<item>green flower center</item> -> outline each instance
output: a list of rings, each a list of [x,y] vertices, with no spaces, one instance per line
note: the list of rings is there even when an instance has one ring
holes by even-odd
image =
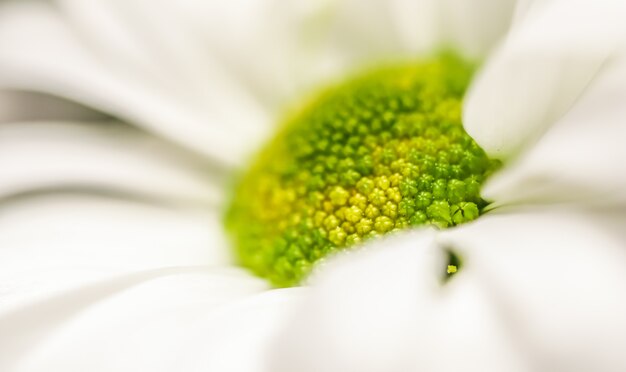
[[[461,118],[462,98],[472,75],[473,67],[456,57],[447,55],[423,62],[381,69],[366,74],[327,90],[289,119],[277,135],[260,153],[252,166],[239,181],[226,217],[227,228],[231,234],[241,264],[277,286],[296,285],[311,269],[313,264],[330,254],[383,234],[414,226],[433,225],[442,228],[454,226],[477,218],[486,203],[480,196],[480,185],[496,165],[463,129]]]

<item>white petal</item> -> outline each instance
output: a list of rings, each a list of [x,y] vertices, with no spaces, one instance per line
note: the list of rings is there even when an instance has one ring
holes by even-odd
[[[0,212],[0,274],[4,283],[11,282],[14,275],[67,269],[122,270],[132,270],[174,266],[205,265],[222,265],[232,262],[224,235],[219,212],[210,210],[151,205],[105,197],[100,198],[74,195],[53,195],[31,198],[4,204]]]
[[[454,281],[463,281],[469,276],[492,297],[492,306],[498,313],[519,347],[526,350],[526,355],[538,371],[622,371],[626,369],[626,357],[622,351],[626,341],[626,281],[624,239],[624,219],[618,220],[622,230],[616,234],[606,222],[609,218],[598,218],[591,213],[581,214],[568,210],[557,211],[553,208],[545,211],[530,210],[524,213],[487,215],[473,223],[454,230],[448,230],[439,242],[458,250],[465,260],[463,268]],[[457,316],[463,316],[461,307]]]
[[[379,247],[355,253],[331,263],[314,277],[311,298],[305,302],[292,323],[279,340],[272,370],[283,371],[456,371],[623,371],[626,367],[626,358],[621,350],[626,340],[626,282],[623,219],[614,221],[621,223],[622,232],[615,234],[616,225],[590,215],[581,215],[568,210],[544,212],[535,211],[510,215],[490,214],[460,228],[442,231],[435,237],[419,231],[373,244]],[[459,272],[447,282],[441,282],[445,271],[444,249],[460,254],[463,264]]]
[[[14,269],[1,276],[2,282],[0,289],[0,318],[38,304],[42,302],[72,291],[124,276],[128,274],[126,270],[86,265],[81,266],[63,265],[56,267],[39,267],[34,270]]]
[[[471,9],[480,8],[482,12],[457,11],[461,7],[452,0],[443,5],[431,0],[412,2],[401,0],[388,1],[294,2],[263,1],[249,2],[206,2],[187,0],[176,4],[166,1],[134,0],[130,1],[60,0],[61,10],[32,2],[3,7],[0,34],[0,85],[45,92],[75,100],[149,129],[230,165],[237,165],[264,140],[279,108],[324,82],[368,65],[430,52],[448,41],[473,54],[485,50],[507,25],[509,1],[499,1],[496,6],[481,0]],[[273,110],[270,116],[260,103]]]
[[[440,28],[443,35],[443,42],[466,56],[476,58],[483,58],[488,55],[491,50],[506,34],[509,29],[516,1],[512,0],[441,0],[436,2],[441,8],[441,23]]]
[[[568,110],[608,60],[624,42],[626,28],[623,19],[626,14],[626,3],[619,0],[596,1],[586,0],[556,0],[548,2],[537,1],[529,5],[499,50],[490,60],[470,91],[465,105],[464,122],[467,130],[490,155],[502,158],[512,157],[534,143]]]
[[[0,178],[4,180],[0,186],[0,199],[17,194],[49,188],[56,189],[65,187],[95,189],[107,192],[116,192],[140,195],[145,198],[157,198],[163,201],[215,205],[221,202],[223,196],[219,174],[196,157],[148,134],[115,122],[47,122],[27,123],[4,123],[0,128]]]
[[[243,372],[256,371],[267,371],[270,363],[269,355],[275,351],[273,341],[288,322],[302,302],[308,292],[306,288],[289,288],[291,289],[272,290],[228,307],[220,309],[219,313],[207,315],[199,330],[200,336],[191,335],[191,348],[185,347],[186,357],[181,363],[184,370],[213,371],[239,371]]]
[[[299,290],[274,291],[256,295],[266,288],[265,282],[238,271],[215,271],[182,268],[173,270],[159,270],[113,278],[60,294],[31,307],[0,318],[0,338],[4,347],[0,364],[4,370],[27,371],[133,371],[145,369],[153,371],[168,371],[180,369],[185,371],[228,370],[255,371],[263,368],[264,346],[301,295]]]
[[[118,45],[109,45],[105,58],[92,49],[98,50],[99,43],[82,43],[83,31],[76,32],[61,14],[46,3],[25,2],[3,6],[0,12],[0,85],[26,90],[33,90],[62,96],[106,112],[170,138],[226,164],[239,164],[242,156],[250,151],[250,141],[255,144],[264,131],[267,116],[257,103],[252,100],[210,59],[200,57],[201,52],[190,46],[174,17],[169,23],[163,20],[168,8],[154,7],[154,12],[142,14],[153,7],[124,6],[127,2],[109,6],[102,2],[90,2],[90,6],[74,8],[77,17],[84,20],[82,26],[89,25],[93,27],[89,35],[110,32],[109,13],[119,10],[133,22],[143,20],[141,30],[149,34],[136,36],[158,38],[145,43],[162,49],[145,52],[154,60],[174,63],[163,68],[168,77],[164,79],[153,78],[151,69],[139,64],[127,63],[130,58],[121,49],[119,60],[110,49],[118,50]],[[188,86],[191,78],[203,87],[203,95]],[[142,26],[152,18],[160,28],[155,30],[156,25]],[[100,7],[105,7],[104,14],[99,12]],[[184,80],[178,73],[188,77]]]
[[[207,10],[203,12],[194,11],[192,17],[200,32],[204,34],[216,57],[231,69],[234,75],[246,77],[242,81],[271,107],[292,104],[295,99],[326,82],[341,79],[361,69],[384,63],[433,53],[448,45],[474,57],[483,54],[506,30],[512,9],[512,0],[445,1],[427,0],[349,0],[312,2],[304,0],[289,1],[247,1],[244,5],[236,0],[230,3],[189,0],[183,3],[195,4],[189,8],[197,11],[197,3],[203,4]]]
[[[210,53],[230,75],[235,76],[242,85],[273,111],[275,121],[277,111],[287,102],[300,98],[296,94],[301,87],[302,80],[312,83],[312,79],[319,77],[316,69],[325,64],[325,57],[315,53],[318,43],[326,37],[327,18],[333,15],[328,1],[295,1],[283,2],[274,0],[230,1],[226,3],[218,1],[184,0],[177,3],[174,12],[196,33]]]
[[[439,13],[440,9],[435,1],[426,0],[416,1],[393,0],[389,1],[371,0],[366,1],[344,0],[337,3],[334,17],[330,26],[331,33],[327,41],[333,49],[333,53],[348,59],[351,63],[359,65],[359,60],[369,63],[385,61],[393,58],[406,57],[419,53],[430,53],[440,44],[441,36]]]
[[[407,50],[397,32],[390,3],[385,1],[312,1],[300,0],[286,2],[273,0],[233,1],[227,5],[219,1],[200,1],[188,0],[182,3],[194,10],[193,14],[188,12],[191,22],[205,39],[214,56],[236,76],[269,107],[275,110],[283,109],[285,105],[296,104],[303,94],[335,78],[340,78],[360,67],[389,58],[389,53],[407,55]]]
[[[422,231],[391,238],[374,243],[374,247],[342,257],[321,270],[313,280],[311,297],[302,307],[292,324],[279,341],[272,370],[277,371],[466,371],[524,371],[521,357],[512,341],[504,336],[504,326],[489,302],[491,294],[476,286],[475,282],[455,278],[448,286],[442,284],[446,266],[443,250],[435,245],[433,233]]]
[[[563,202],[617,208],[626,204],[626,174],[623,161],[626,157],[626,147],[622,141],[626,136],[626,108],[623,101],[626,96],[626,47],[623,52],[613,57],[603,68],[569,112],[552,126],[536,145],[531,148],[514,163],[509,164],[486,184],[483,191],[483,196],[494,201],[493,207],[505,205],[537,203],[541,204]]]

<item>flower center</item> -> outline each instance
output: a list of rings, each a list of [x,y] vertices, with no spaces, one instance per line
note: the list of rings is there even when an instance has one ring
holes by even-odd
[[[239,182],[226,217],[226,225],[233,238],[239,259],[243,265],[278,286],[296,285],[310,270],[313,264],[329,254],[383,234],[414,226],[430,225],[445,228],[476,219],[485,203],[479,193],[482,181],[497,166],[464,130],[461,121],[462,98],[474,69],[456,57],[447,55],[427,61],[377,70],[327,90],[286,122],[281,131],[261,152],[255,162]]]

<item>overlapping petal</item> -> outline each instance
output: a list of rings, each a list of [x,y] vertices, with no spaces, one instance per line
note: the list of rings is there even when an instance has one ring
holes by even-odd
[[[194,71],[200,78],[209,74],[211,83],[205,87],[205,92],[211,93],[209,97],[186,92],[184,80],[180,81],[175,71],[168,71],[174,83],[155,78],[145,66],[119,63],[118,54],[111,54],[114,61],[107,60],[94,51],[95,46],[84,43],[81,39],[82,32],[76,32],[60,12],[49,3],[29,2],[6,4],[1,11],[0,44],[2,48],[0,55],[0,84],[5,87],[43,92],[66,97],[123,119],[178,142],[191,149],[227,164],[238,164],[243,153],[250,151],[247,145],[256,140],[263,131],[267,117],[262,108],[250,99],[218,68],[212,69],[210,62],[196,61],[206,69]],[[177,51],[162,50],[160,54],[152,55],[154,59],[163,59],[162,54],[173,53]],[[109,2],[96,2],[102,5]],[[98,30],[108,32],[106,28]]]
[[[492,370],[523,371],[520,365],[524,360],[514,343],[503,332],[505,328],[495,309],[491,308],[489,291],[464,277],[455,278],[448,284],[444,284],[446,252],[436,243],[434,231],[420,231],[382,240],[329,264],[312,279],[313,293],[294,319],[276,347],[274,370],[289,371],[295,364],[304,371],[453,371],[457,370],[478,371]]]
[[[624,122],[626,111],[622,101],[626,90],[626,54],[622,53],[610,59],[568,113],[552,125],[549,131],[531,148],[515,162],[510,164],[485,185],[484,195],[495,202],[493,207],[505,205],[560,203],[566,203],[607,208],[623,207],[626,202],[626,176],[623,171],[623,160],[626,156],[626,151],[622,140],[626,134],[626,126]]]
[[[442,232],[437,237],[419,232],[373,243],[371,247],[326,266],[313,281],[315,288],[311,298],[300,310],[278,345],[283,352],[275,357],[276,369],[288,371],[292,365],[306,366],[304,370],[349,371],[452,371],[461,369],[471,371],[583,371],[587,370],[618,371],[626,369],[626,359],[620,349],[626,340],[626,323],[622,315],[626,310],[626,274],[623,269],[626,259],[621,236],[615,234],[593,216],[552,209],[489,215],[461,228]],[[463,262],[461,270],[447,282],[443,281],[446,249],[461,255]]]
[[[626,29],[622,20],[626,12],[626,5],[618,0],[601,1],[575,0],[569,1],[530,2],[517,14],[518,19],[500,49],[490,58],[483,71],[476,79],[465,103],[464,124],[467,130],[487,152],[493,156],[510,159],[532,145],[561,117],[567,112],[609,60],[624,48]]]
[[[574,210],[544,207],[486,216],[475,223],[446,233],[439,243],[456,248],[466,259],[464,270],[456,279],[463,280],[467,277],[476,278],[478,284],[491,293],[493,307],[497,310],[520,349],[524,350],[534,369],[545,371],[587,371],[591,369],[601,371],[620,371],[626,369],[626,359],[621,347],[626,341],[626,319],[622,316],[626,311],[626,255],[623,232],[607,223],[607,217]]]
[[[624,2],[615,1],[597,2],[577,0],[570,2],[531,2],[518,15],[517,23],[504,45],[489,62],[470,93],[465,108],[465,125],[470,134],[493,156],[508,159],[507,165],[485,186],[483,195],[494,202],[493,207],[516,204],[569,202],[607,205],[622,204],[626,201],[625,186],[621,160],[625,155],[621,140],[626,129],[622,122],[626,114],[622,101],[626,84],[626,29],[622,20],[626,13]]]
[[[298,0],[287,3],[276,1],[249,1],[224,8],[220,2],[198,2],[211,11],[193,13],[193,18],[217,57],[234,72],[251,91],[255,92],[271,107],[280,109],[282,105],[292,103],[295,98],[327,81],[342,78],[360,69],[381,63],[433,53],[442,48],[452,46],[461,53],[476,58],[483,57],[505,32],[512,12],[514,1],[485,1],[381,0],[348,0],[311,2]],[[213,22],[205,22],[208,17]],[[198,1],[188,0],[194,4]]]
[[[80,371],[87,369],[94,371],[149,369],[156,371],[167,371],[180,368],[190,371],[201,371],[211,367],[231,368],[256,366],[263,362],[263,341],[271,335],[276,323],[288,313],[299,297],[299,291],[264,292],[266,283],[237,270],[208,270],[197,266],[147,271],[115,276],[87,283],[79,288],[62,290],[29,306],[0,317],[0,342],[3,346],[0,363],[4,370],[23,371]]]
[[[114,115],[183,144],[194,150],[230,165],[238,165],[267,135],[278,112],[300,95],[324,81],[348,74],[367,65],[431,52],[447,42],[472,55],[483,55],[507,27],[513,1],[482,0],[469,6],[458,1],[360,1],[318,2],[236,1],[226,4],[216,1],[202,2],[190,0],[180,3],[145,1],[59,0],[57,6],[31,1],[3,6],[0,39],[2,47],[0,85],[60,95]]]
[[[16,122],[1,124],[0,129],[0,177],[3,181],[0,185],[0,199],[6,199],[17,195],[49,189],[94,189],[104,193],[117,193],[164,202],[203,205],[219,205],[223,199],[223,179],[220,180],[220,171],[215,169],[202,158],[139,130],[115,121],[86,122]]]

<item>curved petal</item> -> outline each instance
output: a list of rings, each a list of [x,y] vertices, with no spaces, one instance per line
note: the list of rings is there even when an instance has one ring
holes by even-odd
[[[106,197],[99,198],[75,195],[57,195],[30,198],[6,204],[0,210],[0,273],[3,283],[11,282],[13,275],[25,276],[45,270],[50,271],[68,269],[120,270],[124,271],[174,266],[207,265],[219,266],[230,263],[231,259],[221,223],[219,212],[210,210],[152,205]]]
[[[313,279],[311,296],[300,309],[292,323],[279,340],[274,355],[273,371],[300,371],[503,371],[524,371],[522,357],[506,334],[497,313],[490,306],[490,293],[483,290],[472,281],[451,280],[450,286],[441,284],[446,268],[444,251],[435,244],[433,232],[422,231],[382,240],[367,248],[336,260],[320,271]]]
[[[6,198],[16,194],[45,189],[59,189],[64,187],[83,188],[94,188],[106,191],[136,194],[146,198],[157,198],[163,201],[182,202],[204,205],[216,205],[221,202],[222,194],[219,174],[190,154],[147,134],[116,122],[41,122],[31,123],[4,123],[0,128],[0,178],[4,180],[0,186],[0,198]]]
[[[490,208],[507,205],[522,204],[571,203],[581,205],[599,206],[603,208],[623,208],[626,203],[626,174],[623,161],[626,157],[626,146],[622,143],[626,135],[626,126],[623,121],[626,116],[626,108],[623,103],[626,92],[626,47],[620,54],[613,57],[605,66],[567,114],[555,123],[543,137],[514,163],[508,165],[484,185],[483,196],[495,202]]]
[[[550,208],[516,213],[487,215],[476,222],[454,230],[448,230],[440,240],[440,244],[452,246],[465,258],[463,269],[455,280],[462,281],[469,276],[491,295],[493,307],[505,322],[510,333],[539,371],[623,371],[626,367],[626,359],[622,346],[626,341],[626,273],[626,252],[624,248],[624,218],[616,220],[622,227],[613,231],[609,218],[588,213],[582,214],[571,210]]]
[[[76,8],[77,17],[84,17],[92,28],[92,33],[110,33],[109,23],[97,17],[105,18],[113,11],[129,11],[130,22],[152,19],[162,28],[156,32],[153,28],[141,29],[158,40],[139,44],[163,48],[157,52],[145,51],[152,59],[179,62],[183,64],[166,65],[166,80],[155,78],[150,68],[140,64],[127,63],[125,53],[105,53],[110,58],[104,58],[95,51],[101,43],[86,43],[81,40],[82,31],[75,32],[65,17],[49,4],[30,1],[3,5],[0,14],[0,85],[16,89],[31,90],[62,96],[124,119],[183,144],[194,150],[230,165],[239,163],[243,154],[250,151],[250,142],[255,143],[264,132],[267,116],[260,106],[243,91],[213,62],[187,43],[174,18],[162,20],[167,14],[167,8],[145,6],[137,11],[132,2],[78,2],[84,6]],[[203,87],[203,95],[187,87],[199,85]],[[194,77],[197,84],[191,85],[187,82]],[[178,49],[166,49],[176,45]],[[163,55],[174,56],[167,59]],[[155,12],[140,13],[151,10]]]
[[[235,370],[261,370],[263,360],[263,346],[300,295],[298,290],[261,293],[265,288],[265,283],[239,271],[213,271],[200,268],[178,268],[167,270],[163,269],[110,278],[55,295],[34,305],[0,317],[0,341],[4,345],[0,363],[4,370],[27,371],[112,371],[132,371],[146,369],[153,371],[169,371],[182,368],[187,371],[217,370],[206,368],[229,367]],[[253,369],[236,369],[237,366],[256,367]]]
[[[436,236],[421,231],[373,243],[374,247],[352,254],[350,259],[337,259],[319,272],[313,280],[311,296],[298,311],[291,325],[278,341],[273,370],[290,371],[296,366],[303,371],[505,371],[620,371],[626,368],[626,359],[620,349],[626,340],[626,272],[622,269],[626,259],[623,236],[605,228],[604,220],[570,211],[534,211],[526,213],[492,214],[459,228],[442,231]],[[445,250],[451,250],[462,258],[461,270],[447,281],[442,280],[445,272]]]
[[[519,12],[519,19],[499,50],[489,61],[471,89],[465,102],[464,123],[467,130],[490,155],[500,158],[510,158],[532,145],[566,112],[581,95],[603,66],[625,43],[626,28],[623,19],[626,14],[626,3],[618,0],[599,1],[585,0],[556,0],[547,2],[537,1],[527,4],[525,12]]]
[[[440,2],[431,0],[353,1],[328,2],[236,1],[231,2],[186,0],[181,2],[137,0],[100,1],[96,0],[58,0],[58,8],[32,1],[6,5],[0,14],[0,84],[8,87],[45,92],[69,98],[144,127],[230,165],[238,165],[266,136],[279,108],[323,81],[339,77],[367,65],[431,52],[446,43],[472,54],[482,53],[507,28],[511,1],[478,0],[470,5],[454,0]]]

